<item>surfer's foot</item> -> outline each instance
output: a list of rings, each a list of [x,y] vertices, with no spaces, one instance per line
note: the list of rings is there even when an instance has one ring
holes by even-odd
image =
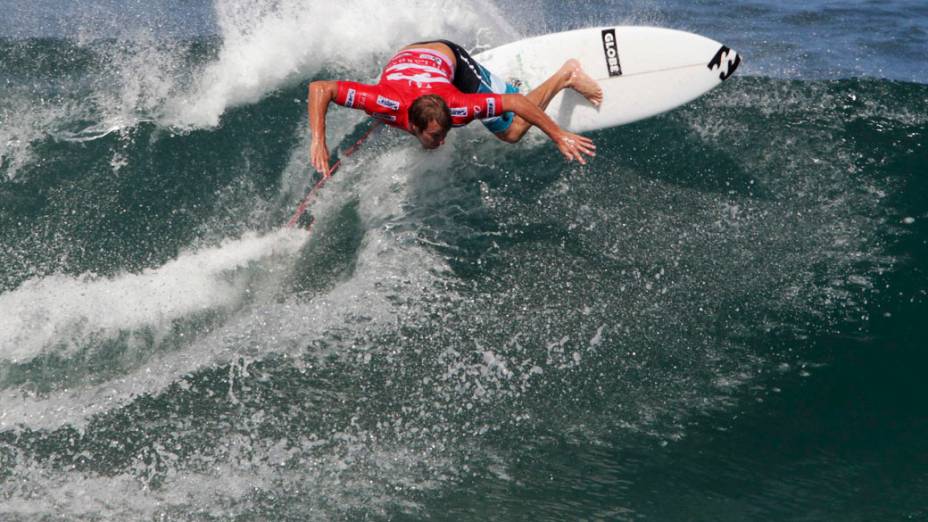
[[[570,59],[562,66],[561,71],[567,78],[565,86],[571,88],[583,96],[595,106],[599,106],[602,102],[603,98],[603,92],[598,83],[583,70],[579,62],[575,59]]]

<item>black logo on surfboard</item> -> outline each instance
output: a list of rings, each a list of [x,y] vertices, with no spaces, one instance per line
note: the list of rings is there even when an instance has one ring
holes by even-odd
[[[602,38],[605,60],[610,77],[619,76],[622,74],[621,66],[618,53],[615,32],[614,28],[602,30]]]
[[[739,55],[726,46],[722,46],[707,65],[708,69],[711,70],[718,68],[720,71],[719,78],[723,81],[732,75],[740,64],[741,59]],[[727,60],[724,69],[722,63],[723,59]],[[734,55],[733,59],[730,55]]]

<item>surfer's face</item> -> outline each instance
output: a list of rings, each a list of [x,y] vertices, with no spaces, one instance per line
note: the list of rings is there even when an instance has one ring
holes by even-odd
[[[427,128],[423,130],[413,127],[415,136],[417,137],[425,149],[435,149],[442,145],[447,135],[447,130],[443,129],[439,124],[433,120],[428,123]]]

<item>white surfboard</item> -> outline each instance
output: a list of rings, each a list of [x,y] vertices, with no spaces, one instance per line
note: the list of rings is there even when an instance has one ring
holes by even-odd
[[[665,112],[695,99],[731,76],[740,63],[740,56],[734,51],[708,38],[683,31],[651,27],[620,26],[586,29],[550,34],[517,41],[474,55],[474,59],[505,80],[516,79],[521,81],[520,90],[524,95],[552,75],[567,59],[576,58],[590,75],[599,82],[604,92],[604,100],[600,107],[595,107],[574,91],[567,89],[553,99],[546,111],[559,125],[574,132],[601,129],[629,123]]]

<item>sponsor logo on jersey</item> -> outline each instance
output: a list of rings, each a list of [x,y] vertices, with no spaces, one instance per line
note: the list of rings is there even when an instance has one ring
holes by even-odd
[[[620,76],[622,73],[621,66],[617,49],[617,45],[615,33],[615,28],[602,30],[602,37],[604,53],[608,72],[610,76]]]
[[[397,118],[395,115],[393,115],[382,113],[372,113],[371,116],[375,118],[390,122],[396,122]]]
[[[496,104],[494,98],[486,98],[487,112],[487,117],[496,117]]]
[[[355,99],[356,91],[355,89],[349,88],[347,93],[346,102],[346,106],[350,108],[353,108]]]
[[[450,110],[451,116],[453,117],[468,118],[468,107],[451,107]]]
[[[376,104],[394,111],[398,111],[400,107],[400,102],[385,97],[379,94],[376,103]]]

